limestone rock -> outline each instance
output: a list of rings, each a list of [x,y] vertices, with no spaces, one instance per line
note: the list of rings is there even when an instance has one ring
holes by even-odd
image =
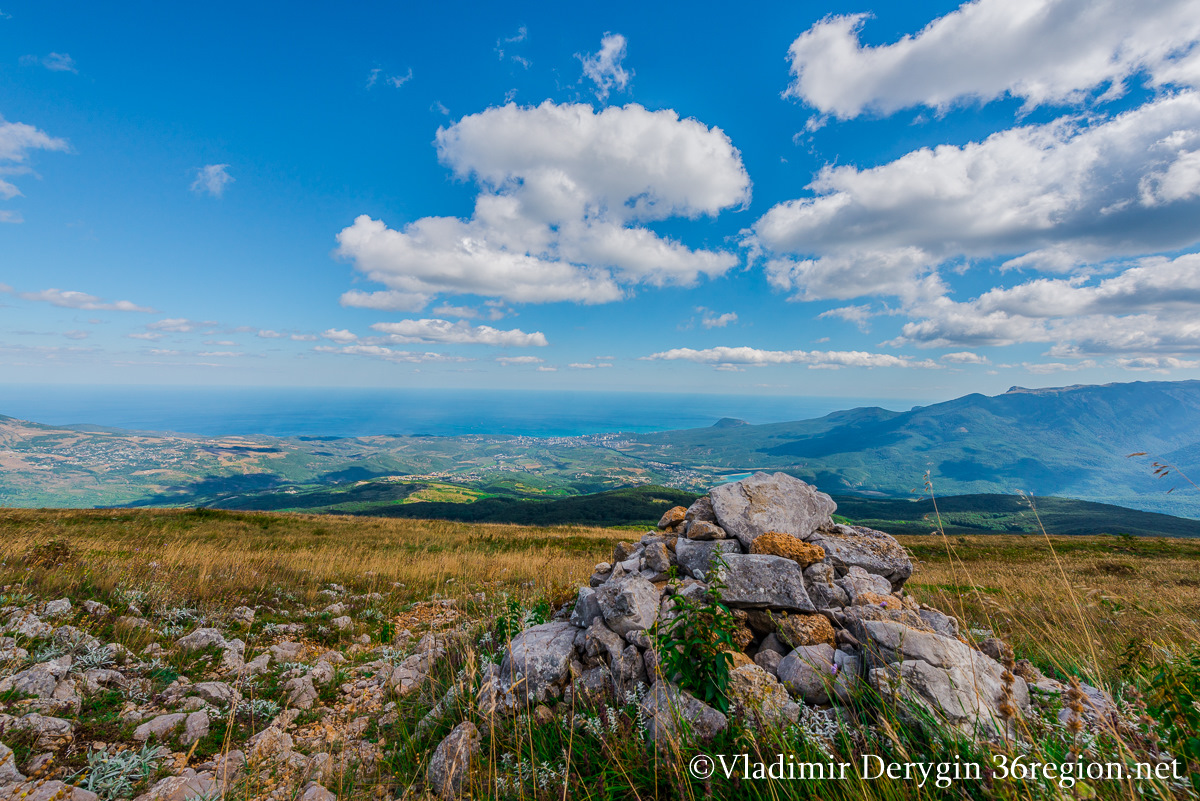
[[[712,503],[710,496],[706,495],[700,497],[687,508],[684,518],[685,522],[692,524],[699,522],[716,523],[716,518]],[[689,525],[689,537],[691,529]]]
[[[741,553],[742,549],[737,540],[725,539],[710,541],[702,541],[680,538],[676,544],[676,557],[678,565],[688,575],[699,578],[707,575],[713,560],[713,555],[717,553],[724,555],[735,553]]]
[[[25,776],[23,776],[17,768],[14,755],[11,749],[2,743],[0,743],[0,787],[25,781]]]
[[[666,529],[684,521],[687,512],[687,508],[682,506],[677,506],[670,509],[663,515],[658,524],[658,529]]]
[[[231,615],[231,621],[245,625],[252,625],[255,619],[255,610],[246,606],[240,606],[233,609]]]
[[[777,556],[742,554],[730,554],[725,557],[724,579],[727,587],[721,593],[724,601],[729,607],[748,608],[768,608],[801,611],[816,611],[806,591],[800,567],[792,560]]]
[[[754,540],[751,544],[749,552],[755,554],[777,555],[795,561],[801,568],[805,568],[824,559],[825,555],[824,549],[819,546],[813,545],[788,534],[775,531],[768,531]]]
[[[110,607],[100,602],[92,600],[86,600],[81,603],[84,610],[89,616],[96,617],[103,617],[108,615],[111,611]]]
[[[314,686],[311,676],[306,674],[289,680],[284,684],[282,689],[286,696],[288,705],[297,709],[311,709],[320,695]]]
[[[299,797],[299,801],[336,801],[336,795],[321,785],[315,782],[310,782],[303,790]]]
[[[428,766],[426,777],[428,784],[437,795],[445,801],[461,798],[471,761],[479,753],[482,738],[476,726],[469,721],[465,721],[454,728],[451,732],[436,748]]]
[[[69,614],[72,608],[71,601],[67,598],[62,598],[47,603],[43,612],[43,617],[52,619],[64,616]]]
[[[666,573],[669,569],[671,565],[670,554],[665,544],[660,542],[651,544],[646,547],[644,554],[646,569],[658,574]]]
[[[152,738],[163,739],[168,739],[180,726],[184,725],[189,715],[185,713],[170,713],[156,716],[150,720],[138,726],[134,731],[133,738],[139,742],[144,742]]]
[[[660,595],[657,588],[649,581],[639,576],[628,576],[616,581],[610,581],[596,590],[596,598],[607,626],[621,636],[634,629],[650,629],[654,624],[658,616]]]
[[[569,618],[570,622],[577,627],[585,629],[592,625],[592,621],[603,617],[595,590],[590,587],[580,588],[575,605]]]
[[[48,781],[40,780],[36,781],[28,781],[22,784],[5,787],[6,798],[24,801],[99,801],[99,796],[92,792],[70,785],[58,780]]]
[[[825,549],[827,560],[842,574],[851,567],[859,566],[869,573],[882,576],[890,581],[892,591],[900,589],[912,573],[912,562],[904,548],[889,534],[864,527],[829,524],[803,539],[813,544],[818,545]]]
[[[209,719],[207,713],[201,709],[188,715],[184,722],[184,729],[181,739],[181,743],[185,745],[190,745],[208,735],[209,731]]]
[[[837,582],[847,594],[851,604],[860,603],[859,598],[866,593],[876,596],[887,596],[891,593],[892,587],[888,579],[880,575],[869,573],[858,565],[849,567],[846,575]],[[868,598],[865,602],[870,602],[873,600]]]
[[[176,641],[176,647],[186,652],[198,651],[213,647],[221,649],[225,648],[227,643],[220,631],[214,628],[201,628],[192,632]]]
[[[745,548],[749,548],[752,541],[768,531],[780,531],[805,540],[821,526],[829,525],[836,505],[830,497],[808,484],[784,473],[769,474],[759,471],[749,478],[716,487],[709,493],[717,522],[724,530],[738,539]]]
[[[843,588],[836,583],[836,569],[831,565],[824,562],[818,562],[805,569],[804,573],[807,587],[811,600],[818,609],[826,609],[843,607],[849,604],[849,597]]]
[[[166,777],[158,781],[145,793],[137,797],[134,801],[189,801],[193,799],[208,799],[221,794],[215,779],[210,773],[197,773],[190,769],[179,775]]]
[[[837,672],[834,663],[834,649],[827,644],[798,647],[781,660],[777,668],[779,679],[792,695],[810,704],[827,704],[831,698],[829,693]]]
[[[0,682],[0,692],[13,691],[44,699],[52,697],[59,683],[70,669],[73,659],[69,656],[64,656],[52,660],[34,665]]]
[[[789,695],[787,690],[770,672],[752,663],[734,669],[730,674],[730,682],[728,693],[732,713],[747,720],[749,724],[756,727],[785,725],[798,721],[800,707]]]
[[[512,640],[501,663],[500,674],[502,683],[519,698],[530,698],[543,703],[553,696],[568,677],[570,662],[574,649],[574,640],[580,629],[567,622],[551,622],[531,627],[523,631]]]
[[[725,530],[713,522],[702,520],[695,520],[690,523],[687,530],[687,538],[691,540],[702,541],[724,540],[729,536]]]
[[[778,677],[778,666],[784,657],[777,651],[770,649],[758,650],[754,658],[753,662],[773,676]]]
[[[702,742],[707,742],[727,727],[728,722],[726,716],[666,680],[658,680],[641,702],[640,708],[644,716],[648,719],[647,732],[659,748],[678,753],[682,745],[679,733],[681,721],[686,721],[695,737]]]
[[[1005,668],[993,659],[959,641],[931,632],[915,630],[893,621],[862,621],[863,643],[868,662],[870,680],[880,692],[933,713],[972,737],[994,737],[1000,734],[1013,734],[1014,721],[1000,713],[1005,703]],[[1026,714],[1029,709],[1029,689],[1023,678],[1012,676],[1009,686],[1012,709]]]
[[[836,642],[834,629],[825,616],[818,614],[809,615],[789,615],[780,622],[778,632],[779,638],[785,643],[793,648],[804,646],[817,645],[823,643],[828,644],[831,648],[836,647]]]

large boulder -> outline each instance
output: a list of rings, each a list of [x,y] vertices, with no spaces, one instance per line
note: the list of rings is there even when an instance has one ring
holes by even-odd
[[[624,636],[632,631],[650,629],[656,621],[660,604],[660,593],[653,583],[637,575],[631,575],[603,584],[596,591],[596,599],[607,626],[619,635]]]
[[[912,562],[907,552],[891,535],[865,527],[829,523],[805,538],[809,543],[820,546],[826,551],[826,560],[836,568],[839,574],[844,574],[852,567],[857,566],[869,573],[887,578],[893,590],[899,590],[912,573]]]
[[[528,628],[513,638],[501,663],[500,679],[505,688],[519,698],[544,702],[555,696],[568,677],[575,639],[581,629],[567,622],[551,622]]]
[[[736,608],[768,608],[795,611],[816,611],[806,591],[801,568],[793,560],[778,556],[742,554],[730,554],[725,557],[724,579],[726,586],[721,592],[721,597],[728,606]]]
[[[0,692],[14,692],[43,699],[52,697],[59,683],[69,671],[73,661],[70,656],[65,656],[34,665],[0,682]]]
[[[972,737],[993,738],[1014,735],[1016,713],[1029,714],[1029,690],[1025,680],[1010,673],[992,658],[959,641],[933,632],[916,630],[893,621],[865,620],[857,623],[868,662],[870,681],[882,694],[934,715]]]
[[[748,549],[755,538],[769,531],[780,531],[805,540],[820,527],[830,525],[836,505],[829,496],[806,483],[786,474],[757,472],[748,478],[714,488],[710,493],[711,502],[718,524]]]

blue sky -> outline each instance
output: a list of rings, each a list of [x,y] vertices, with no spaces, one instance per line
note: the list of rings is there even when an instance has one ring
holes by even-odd
[[[1027,386],[1200,376],[1200,1],[980,0],[976,3],[636,4],[465,6],[240,4],[236,5],[0,3],[0,372],[8,382],[669,390],[929,399]]]

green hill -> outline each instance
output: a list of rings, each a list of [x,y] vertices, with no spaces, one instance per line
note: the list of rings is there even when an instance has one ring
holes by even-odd
[[[704,428],[636,436],[625,452],[647,459],[736,470],[783,470],[831,492],[860,492],[904,497],[922,485],[927,470],[938,495],[1033,493],[1089,499],[1200,517],[1200,492],[1166,494],[1173,484],[1153,477],[1150,458],[1168,459],[1185,472],[1200,476],[1200,381],[1130,383],[1031,390],[1016,387],[994,398],[977,394],[904,412],[867,407],[838,412],[818,419],[778,424]],[[1145,451],[1151,457],[1130,460],[1127,454]]]

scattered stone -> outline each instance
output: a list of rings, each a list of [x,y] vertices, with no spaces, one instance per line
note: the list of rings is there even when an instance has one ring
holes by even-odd
[[[16,765],[15,757],[11,749],[2,743],[0,743],[0,787],[25,781],[25,776],[21,774]]]
[[[330,620],[330,624],[339,631],[344,631],[353,627],[353,623],[352,617],[343,615]]]
[[[225,649],[227,644],[225,639],[219,630],[212,628],[200,628],[179,639],[175,642],[176,647],[186,652],[192,652],[212,648]]]
[[[336,795],[321,785],[315,782],[310,782],[303,790],[299,797],[299,801],[336,801]]]
[[[180,740],[182,744],[189,745],[207,736],[209,732],[209,719],[206,711],[198,710],[187,715],[184,724],[184,730]]]
[[[310,709],[320,695],[314,686],[312,678],[309,674],[291,679],[284,684],[282,689],[286,696],[288,705],[297,709]]]
[[[476,726],[469,721],[464,721],[457,726],[436,748],[430,760],[426,775],[427,783],[439,797],[445,801],[461,798],[472,759],[479,754],[482,737]]]
[[[85,600],[81,604],[86,613],[90,616],[95,617],[103,617],[111,614],[111,608],[100,602],[92,600]]]
[[[716,523],[716,518],[710,495],[704,495],[699,498],[690,505],[685,514],[684,521],[692,524],[700,522]],[[689,525],[689,537],[691,530]]]
[[[72,606],[71,601],[67,598],[57,599],[46,604],[42,617],[53,619],[67,615],[71,612]]]
[[[40,779],[36,781],[28,781],[22,784],[5,787],[6,798],[15,799],[22,801],[99,801],[99,796],[92,792],[70,785],[58,780],[46,781]]]
[[[168,739],[180,726],[184,725],[189,716],[187,713],[170,713],[157,716],[137,727],[134,732],[133,737],[137,742],[144,742],[153,737],[162,740]]]
[[[233,609],[231,613],[231,619],[233,622],[245,625],[252,625],[255,619],[255,610],[246,606],[240,606]]]

